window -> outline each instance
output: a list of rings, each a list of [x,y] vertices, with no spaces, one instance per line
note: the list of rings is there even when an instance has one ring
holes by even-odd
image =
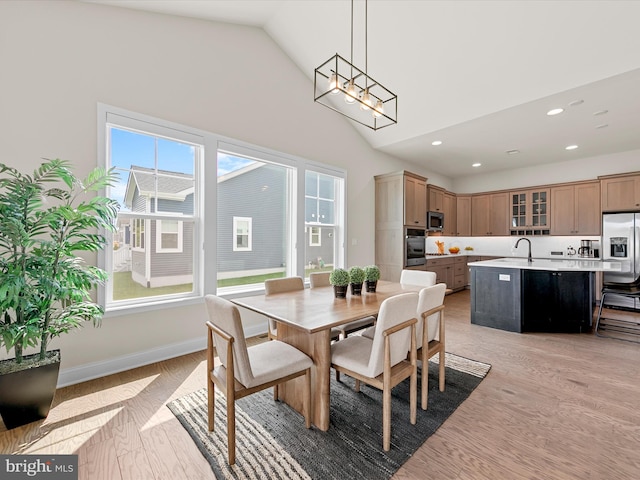
[[[321,228],[319,227],[308,227],[310,228],[309,237],[309,246],[321,246]]]
[[[251,230],[252,223],[252,219],[243,217],[233,217],[233,233],[234,231],[233,248],[234,251],[252,251],[252,228]]]
[[[201,211],[199,205],[201,192],[199,187],[204,147],[203,137],[188,132],[186,127],[175,128],[158,120],[148,121],[142,117],[105,112],[105,163],[107,168],[115,168],[120,178],[105,194],[121,203],[114,238],[114,248],[105,253],[105,265],[109,278],[104,294],[104,302],[107,310],[148,304],[166,300],[200,296],[202,292],[200,277],[200,253],[196,247],[203,244],[198,224]]]
[[[157,226],[156,231],[156,250],[160,253],[181,253],[183,250],[183,222],[172,220],[157,220],[156,223]]]

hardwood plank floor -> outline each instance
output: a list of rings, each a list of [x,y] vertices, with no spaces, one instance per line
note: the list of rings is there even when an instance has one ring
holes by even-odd
[[[484,381],[442,426],[396,473],[395,479],[517,480],[526,479],[634,480],[640,477],[640,344],[598,337],[592,334],[517,334],[470,324],[468,290],[445,297],[447,351],[492,364],[492,370]],[[207,462],[165,405],[168,401],[203,387],[205,376],[205,352],[189,355],[61,389],[57,393],[53,408],[47,420],[8,431],[0,424],[0,453],[78,453],[81,479],[128,479],[133,480],[186,479],[203,480],[215,478]],[[265,341],[258,337],[250,343]]]

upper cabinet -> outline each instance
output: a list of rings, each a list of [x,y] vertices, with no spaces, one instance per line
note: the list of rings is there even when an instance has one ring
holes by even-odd
[[[600,183],[596,181],[573,184],[559,185],[551,188],[552,217],[551,230],[551,235],[600,235],[601,231],[600,216]]]
[[[449,192],[445,192],[443,198],[443,202],[444,224],[443,234],[447,236],[453,236],[457,235],[457,209],[456,198],[455,194]]]
[[[627,210],[636,211],[640,210],[640,174],[634,174],[632,175],[627,175],[604,178],[601,179],[601,187],[602,211],[622,211]]]
[[[472,220],[471,224],[473,236],[505,236],[509,234],[508,227],[508,192],[477,195],[472,196]]]
[[[466,195],[464,196],[456,196],[456,236],[471,236],[471,195]],[[445,217],[445,226],[447,222]]]
[[[428,198],[428,211],[444,212],[444,202],[445,190],[439,187],[432,185],[428,185],[428,192],[427,190]]]
[[[426,228],[427,194],[426,178],[410,175],[405,172],[404,179],[404,211],[405,225]]]
[[[550,231],[550,215],[549,206],[550,190],[548,189],[529,189],[510,193],[510,230],[512,235],[549,235]]]

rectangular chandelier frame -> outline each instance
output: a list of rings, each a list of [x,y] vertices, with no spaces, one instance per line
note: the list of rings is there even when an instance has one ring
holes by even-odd
[[[377,130],[397,123],[397,96],[337,53],[315,69],[314,82],[314,101],[319,103],[373,130]],[[351,94],[347,93],[347,89],[351,80],[353,80],[354,88],[350,90]],[[366,101],[365,90],[369,93],[370,101]],[[346,103],[345,98],[349,99],[351,103]]]

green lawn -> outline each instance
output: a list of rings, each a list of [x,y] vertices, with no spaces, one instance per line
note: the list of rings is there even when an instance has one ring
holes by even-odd
[[[192,288],[192,283],[162,287],[147,288],[133,281],[131,276],[131,272],[118,272],[114,274],[113,300],[118,300],[165,295],[180,293],[191,292]],[[218,288],[233,286],[263,283],[265,280],[275,278],[284,278],[285,272],[277,272],[275,273],[265,274],[219,280],[217,283]],[[305,276],[308,277],[309,273],[314,272],[331,271],[334,267],[324,267],[322,268],[305,270]]]

